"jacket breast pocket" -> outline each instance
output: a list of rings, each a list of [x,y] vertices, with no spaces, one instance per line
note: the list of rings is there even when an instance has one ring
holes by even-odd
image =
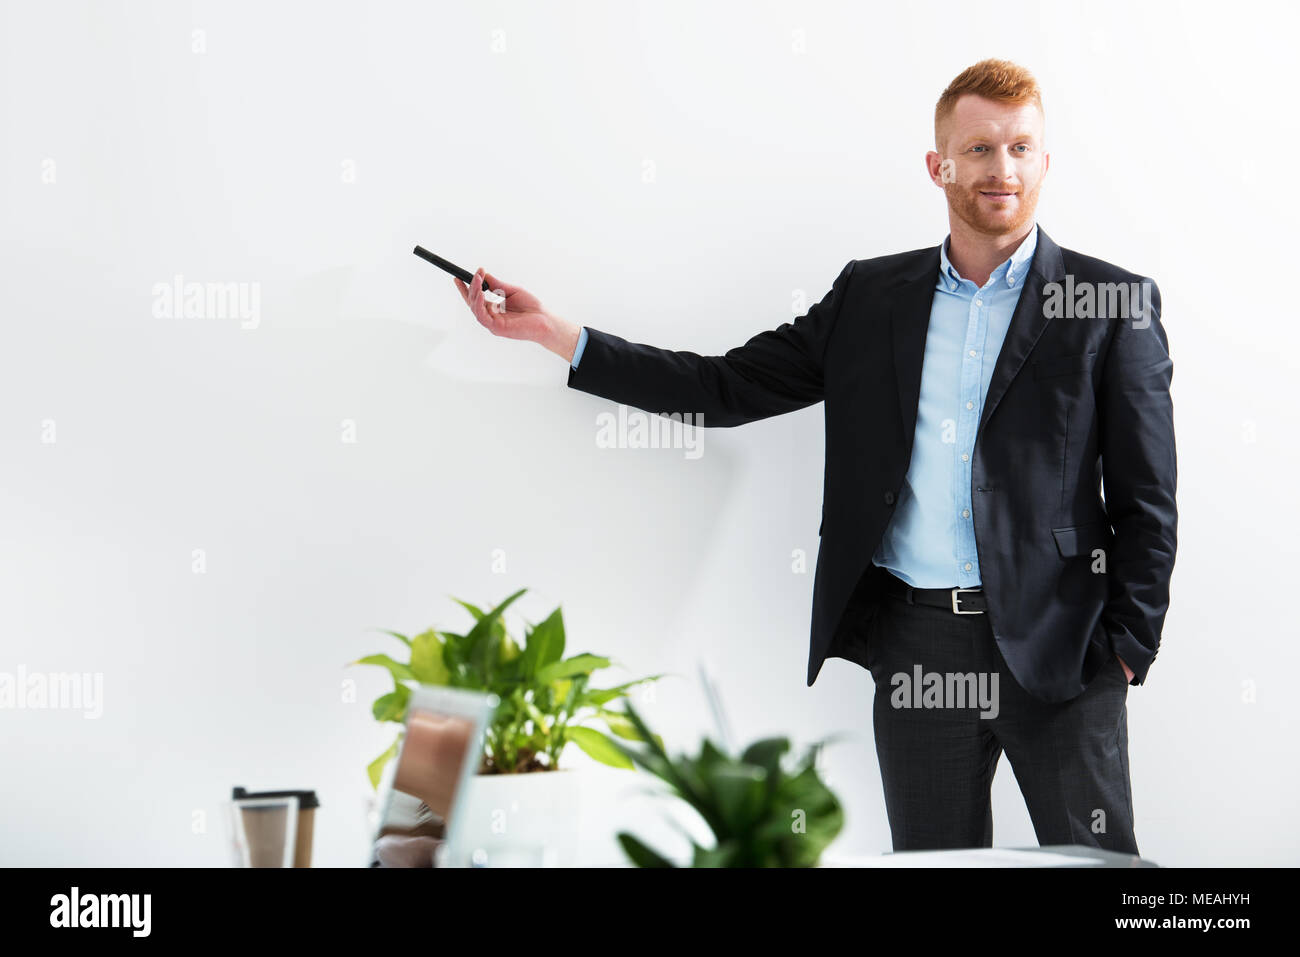
[[[1083,354],[1052,357],[1038,360],[1035,364],[1035,378],[1040,380],[1047,378],[1090,372],[1095,362],[1097,353],[1092,352]]]
[[[1056,528],[1052,528],[1052,534],[1061,557],[1066,558],[1081,556],[1091,556],[1096,549],[1107,550],[1114,535],[1106,522],[1096,522],[1076,526]]]

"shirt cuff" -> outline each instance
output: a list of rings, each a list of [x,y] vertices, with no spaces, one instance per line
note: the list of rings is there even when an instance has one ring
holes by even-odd
[[[571,363],[571,368],[576,370],[587,341],[588,335],[587,329],[584,325],[581,329],[577,345]]]

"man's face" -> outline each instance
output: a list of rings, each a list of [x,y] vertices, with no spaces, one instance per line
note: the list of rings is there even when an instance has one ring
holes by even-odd
[[[993,236],[1015,233],[1032,223],[1040,189],[1048,168],[1049,156],[1043,150],[1044,119],[1035,105],[1015,106],[969,94],[960,97],[945,127],[944,155],[933,151],[927,154],[927,165],[933,181],[945,190],[951,214],[977,233]]]

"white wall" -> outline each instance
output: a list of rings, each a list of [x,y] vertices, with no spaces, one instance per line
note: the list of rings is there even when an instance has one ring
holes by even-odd
[[[701,656],[716,668],[738,737],[852,735],[827,754],[827,773],[848,807],[840,852],[874,854],[890,847],[870,724],[870,676],[838,659],[804,687],[813,575],[791,573],[792,549],[815,557],[823,460],[821,408],[705,436],[705,452],[597,449],[595,416],[614,405],[565,388],[565,363],[534,345],[493,340],[471,318],[448,280],[409,254],[415,242],[529,288],[564,316],[638,341],[716,354],[792,317],[797,294],[819,299],[846,261],[939,243],[946,232],[945,203],[922,169],[938,93],[961,69],[985,56],[1009,56],[1034,70],[1045,90],[1051,164],[1038,219],[1059,243],[1157,278],[1171,343],[1180,465],[1180,547],[1164,644],[1146,686],[1130,691],[1131,757],[1139,846],[1159,864],[1300,864],[1293,695],[1299,645],[1294,615],[1296,310],[1288,293],[1295,205],[1286,162],[1297,150],[1290,47],[1298,19],[1293,5],[1237,3],[1232,8],[1128,2],[1025,5],[798,3],[4,3],[0,8],[0,668],[102,674],[103,717],[62,710],[0,710],[0,863],[205,865],[225,862],[217,808],[231,788],[316,787],[322,799],[316,863],[353,865],[364,855],[364,765],[391,737],[367,713],[386,676],[342,665],[389,642],[368,628],[454,627],[465,620],[449,594],[487,605],[527,585],[520,611],[534,622],[563,602],[572,647],[614,655],[632,675],[671,671],[645,710],[675,748],[695,747],[710,723],[694,672]],[[261,320],[156,318],[153,286],[184,279],[258,284]],[[616,825],[654,827],[659,805],[614,802],[630,778],[610,771],[592,785],[588,860],[619,859],[605,835]],[[1037,843],[1007,762],[995,782],[996,844]],[[340,703],[346,677],[358,679],[360,703]],[[493,549],[505,549],[507,574],[490,570]],[[341,442],[342,419],[355,420],[357,442]],[[192,572],[192,550],[205,550],[206,574]]]

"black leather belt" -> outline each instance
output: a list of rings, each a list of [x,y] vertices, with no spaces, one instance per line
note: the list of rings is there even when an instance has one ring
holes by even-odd
[[[981,614],[987,612],[987,598],[981,588],[915,588],[890,573],[887,577],[886,591],[892,597],[914,604],[919,604],[946,609],[956,614]]]

